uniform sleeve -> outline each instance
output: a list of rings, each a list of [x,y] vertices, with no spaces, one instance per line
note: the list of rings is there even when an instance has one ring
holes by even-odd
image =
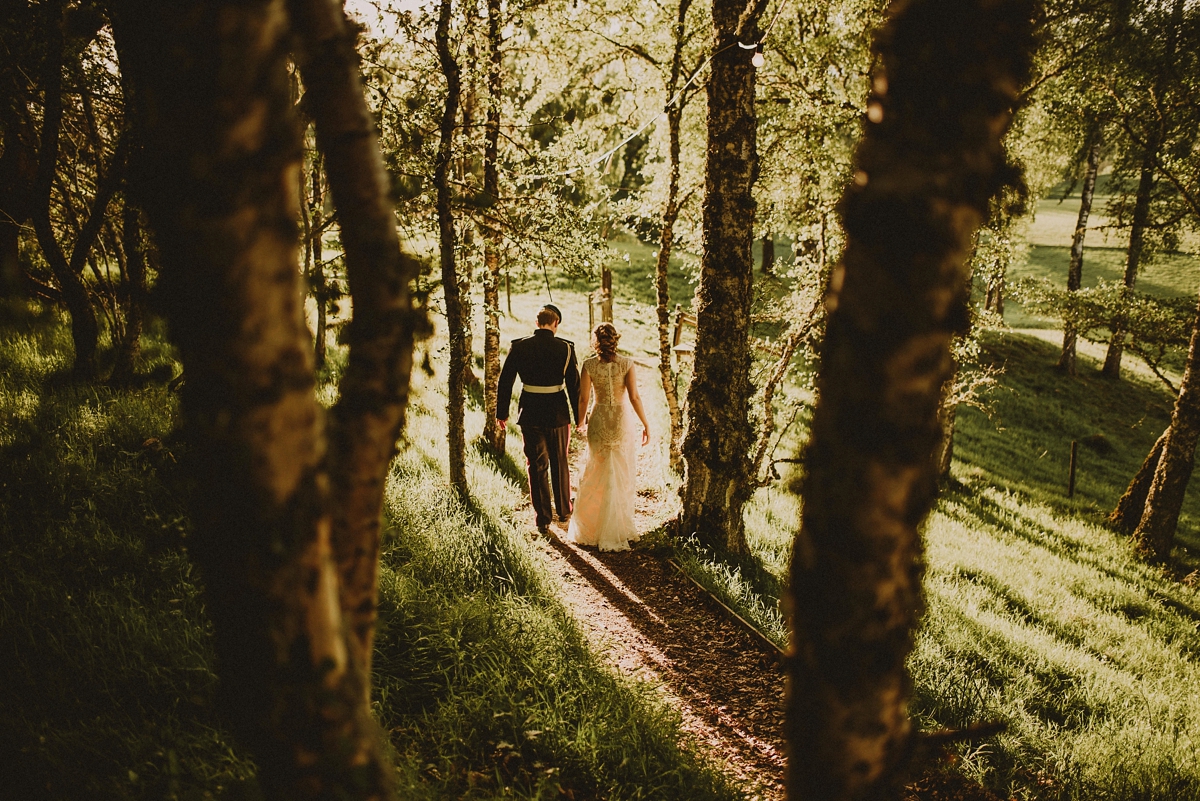
[[[497,405],[496,417],[500,420],[507,420],[509,416],[512,390],[517,373],[516,343],[513,343],[505,360],[498,382]]]
[[[568,343],[569,353],[565,375],[565,384],[570,404],[577,424],[581,421],[579,406],[579,393],[580,375],[574,346]]]

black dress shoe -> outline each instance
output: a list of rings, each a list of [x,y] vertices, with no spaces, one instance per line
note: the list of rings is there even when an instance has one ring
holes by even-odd
[[[548,535],[550,528],[548,522],[543,524],[538,524],[537,529],[538,533],[542,535]]]

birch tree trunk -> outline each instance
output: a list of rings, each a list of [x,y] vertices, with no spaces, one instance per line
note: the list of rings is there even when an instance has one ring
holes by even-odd
[[[674,242],[674,226],[680,213],[679,192],[680,168],[680,133],[682,116],[688,97],[686,93],[667,109],[669,173],[667,202],[663,210],[659,249],[656,262],[655,282],[659,341],[659,365],[660,379],[667,402],[670,422],[669,443],[669,462],[672,470],[681,475],[685,470],[681,448],[683,429],[683,418],[678,395],[677,376],[672,364],[672,345],[669,286],[669,264]],[[683,48],[686,42],[686,17],[692,0],[680,0],[673,35],[673,50],[670,75],[666,93],[669,101],[676,98],[682,73]]]
[[[450,350],[448,372],[448,447],[450,483],[464,497],[468,491],[465,462],[465,393],[466,371],[469,355],[466,351],[466,326],[456,264],[456,233],[451,201],[450,175],[453,153],[453,142],[461,92],[460,69],[450,50],[449,27],[453,0],[440,0],[438,22],[435,36],[440,65],[447,84],[447,92],[440,127],[440,138],[434,177],[437,194],[440,264]]]
[[[1071,249],[1067,280],[1067,290],[1073,293],[1081,288],[1085,236],[1093,199],[1099,163],[1099,142],[1094,142],[1089,149],[1084,180],[1081,191],[1081,201]],[[1065,319],[1062,352],[1056,366],[1071,376],[1076,376],[1076,353],[1077,333],[1071,321]]]
[[[330,482],[334,497],[332,541],[340,580],[340,600],[353,662],[361,672],[364,703],[367,697],[377,604],[380,536],[385,479],[405,420],[415,339],[428,333],[429,323],[412,295],[412,282],[419,273],[419,264],[401,252],[390,194],[390,179],[383,165],[373,117],[363,93],[352,31],[338,0],[289,0],[289,10],[302,42],[302,74],[312,101],[310,105],[328,186],[337,213],[354,316],[346,330],[349,353],[329,431]]]
[[[1169,559],[1186,490],[1193,470],[1196,446],[1200,436],[1200,308],[1198,308],[1189,346],[1188,356],[1169,427],[1163,437],[1162,451],[1153,475],[1139,524],[1133,534],[1135,544],[1151,561],[1164,562]]]
[[[1134,287],[1141,262],[1146,227],[1149,219],[1149,210],[1151,195],[1155,183],[1154,172],[1154,163],[1157,158],[1157,146],[1152,146],[1151,151],[1146,154],[1141,171],[1136,195],[1123,281],[1125,287],[1130,289]],[[1119,380],[1121,360],[1126,333],[1123,320],[1118,319],[1113,322],[1112,333],[1101,374],[1105,377]]]
[[[495,454],[505,453],[506,430],[497,424],[498,383],[501,369],[499,316],[500,256],[500,235],[496,217],[499,211],[498,147],[503,97],[501,34],[501,0],[487,0],[487,15],[489,51],[488,72],[488,106],[485,124],[484,171],[483,184],[487,213],[484,234],[484,278],[483,293],[485,323],[484,342],[484,387],[485,415],[483,436]]]
[[[267,799],[390,798],[392,777],[346,635],[335,562],[321,410],[316,398],[312,343],[303,315],[303,294],[297,263],[297,176],[302,147],[289,93],[286,57],[290,38],[283,0],[248,2],[121,0],[111,6],[121,68],[132,76],[148,112],[137,117],[145,152],[137,171],[139,191],[162,253],[161,287],[165,310],[187,374],[181,406],[191,472],[200,488],[192,499],[192,553],[204,575],[206,607],[212,621],[223,705],[236,733],[253,755]]]
[[[755,91],[755,69],[751,62],[752,51],[738,46],[738,42],[756,42],[762,5],[749,5],[743,0],[715,0],[712,10],[714,30],[713,52],[708,83],[708,133],[703,220],[703,252],[699,287],[694,371],[687,395],[688,421],[682,449],[686,465],[679,533],[696,536],[711,547],[739,554],[747,552],[742,511],[753,490],[751,452],[755,440],[749,418],[749,400],[754,393],[749,379],[750,353],[749,339],[753,268],[752,251],[755,205],[751,190],[757,175]]]
[[[922,548],[918,528],[934,502],[937,484],[935,450],[942,435],[938,412],[945,382],[953,375],[952,337],[969,329],[967,268],[974,235],[988,211],[990,199],[1015,177],[1001,144],[1019,91],[1027,79],[1032,49],[1033,0],[997,3],[986,0],[912,0],[893,4],[891,18],[876,43],[878,58],[870,106],[877,123],[869,123],[857,152],[855,177],[841,204],[848,249],[831,282],[818,397],[806,459],[801,530],[793,550],[789,588],[793,630],[788,692],[788,798],[816,801],[889,797],[902,774],[913,736],[907,708],[911,684],[905,665],[921,610]]]

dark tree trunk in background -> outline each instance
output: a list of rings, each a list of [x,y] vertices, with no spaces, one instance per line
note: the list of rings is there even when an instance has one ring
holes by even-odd
[[[453,152],[453,142],[460,97],[460,69],[450,49],[449,28],[453,0],[440,0],[438,22],[435,36],[440,65],[447,84],[445,103],[440,125],[440,140],[435,166],[434,180],[437,193],[440,263],[450,351],[448,369],[448,448],[450,483],[464,497],[468,491],[465,462],[465,389],[466,369],[469,355],[466,351],[466,326],[456,264],[455,225],[451,202],[450,174]]]
[[[97,318],[81,274],[91,242],[85,240],[81,231],[69,261],[56,237],[51,223],[50,210],[52,187],[56,171],[62,115],[62,76],[64,40],[62,22],[62,2],[52,2],[47,12],[50,22],[46,35],[47,52],[42,79],[44,103],[37,171],[33,193],[32,219],[38,243],[59,287],[70,318],[74,351],[74,372],[79,378],[90,379],[96,376],[96,355],[99,333]],[[99,230],[98,222],[92,236]]]
[[[742,508],[753,492],[750,452],[755,442],[748,415],[753,388],[749,379],[750,355],[749,338],[753,264],[752,251],[755,205],[751,190],[757,177],[755,75],[750,51],[737,46],[737,42],[757,42],[761,5],[748,6],[745,0],[715,0],[712,8],[714,31],[711,73],[708,82],[708,131],[703,218],[703,249],[697,311],[698,322],[693,376],[687,393],[688,422],[682,450],[686,466],[679,531],[684,536],[695,534],[706,545],[739,554],[747,552]]]
[[[317,369],[324,367],[327,356],[328,320],[329,295],[323,253],[323,238],[325,223],[324,211],[325,191],[321,159],[319,154],[314,154],[311,171],[310,202],[310,216],[311,235],[310,246],[312,258],[312,273],[311,282],[317,296],[317,317],[314,350]]]
[[[366,700],[377,609],[380,536],[386,476],[405,420],[415,339],[428,333],[428,320],[413,298],[411,285],[421,268],[400,250],[388,176],[380,152],[374,118],[364,96],[353,32],[338,0],[290,0],[289,9],[302,43],[302,75],[311,99],[309,109],[315,123],[321,163],[337,214],[354,314],[345,332],[349,353],[329,431],[330,481],[334,499],[332,540],[340,581],[341,610],[347,625],[351,655],[363,678],[360,683]]]
[[[761,270],[763,274],[768,276],[774,274],[775,252],[775,245],[773,233],[767,232],[763,234],[761,241]]]
[[[1132,535],[1139,550],[1154,562],[1165,562],[1169,558],[1187,486],[1193,470],[1196,446],[1200,435],[1200,308],[1198,308],[1189,346],[1188,356],[1169,427],[1165,433],[1161,455],[1156,466],[1139,524]]]
[[[19,253],[21,227],[30,217],[31,192],[36,176],[36,159],[35,154],[24,136],[26,132],[16,119],[10,119],[6,112],[0,122],[3,131],[4,151],[0,156],[0,297],[9,297],[19,293],[22,281]]]
[[[1124,286],[1130,289],[1134,287],[1141,262],[1144,245],[1145,230],[1148,222],[1151,196],[1155,184],[1154,165],[1158,155],[1156,145],[1152,145],[1150,152],[1146,154],[1140,174],[1131,226],[1126,265],[1123,278]],[[1113,322],[1111,339],[1101,373],[1104,377],[1115,379],[1120,378],[1120,368],[1126,334],[1123,321],[1119,319]]]
[[[123,210],[121,240],[125,256],[126,280],[122,290],[122,303],[124,307],[125,326],[116,348],[114,367],[109,382],[119,385],[131,382],[136,375],[136,363],[140,353],[140,339],[144,324],[146,301],[148,293],[145,247],[139,210],[127,197]]]
[[[501,370],[499,309],[500,267],[500,235],[496,216],[499,212],[498,147],[503,97],[501,35],[501,0],[487,0],[487,16],[489,52],[487,89],[488,103],[485,132],[483,189],[487,205],[487,221],[484,227],[484,279],[483,291],[484,313],[484,394],[485,416],[483,437],[495,453],[504,454],[506,442],[506,430],[497,424],[498,383]]]
[[[1143,463],[1123,494],[1112,512],[1107,518],[1107,524],[1122,534],[1132,535],[1141,519],[1151,484],[1170,430],[1169,426],[1156,441]]]
[[[1081,201],[1072,243],[1067,280],[1067,291],[1072,292],[1078,291],[1082,284],[1082,271],[1086,231],[1093,199],[1099,163],[1099,142],[1094,142],[1088,150],[1087,165],[1081,192]],[[1071,321],[1064,322],[1064,335],[1061,355],[1056,366],[1071,376],[1076,376],[1076,351],[1077,333]]]
[[[667,109],[669,172],[667,201],[663,211],[659,250],[657,255],[655,281],[659,343],[659,365],[660,379],[667,402],[670,424],[668,445],[670,466],[679,476],[685,472],[681,446],[683,431],[683,416],[679,401],[677,378],[672,362],[672,338],[670,312],[669,277],[669,265],[674,243],[674,227],[680,212],[679,192],[680,170],[680,131],[683,112],[689,96],[685,93]],[[673,35],[673,50],[670,75],[666,86],[668,101],[675,99],[682,74],[683,49],[686,42],[686,17],[692,0],[680,0]]]
[[[130,75],[147,112],[137,118],[145,153],[137,170],[137,187],[163,258],[160,282],[165,310],[187,374],[181,409],[191,471],[201,489],[192,497],[192,554],[203,571],[226,718],[252,754],[267,799],[390,798],[392,777],[346,633],[334,554],[321,408],[316,399],[312,343],[303,313],[303,295],[297,263],[297,173],[302,150],[287,77],[288,23],[282,2],[171,2],[117,0],[111,10],[122,70]],[[387,256],[394,264],[399,253],[389,246]]]
[[[831,283],[818,398],[806,460],[801,531],[793,550],[790,587],[793,632],[787,714],[789,799],[824,801],[891,797],[913,743],[907,705],[911,684],[905,665],[921,610],[922,547],[918,529],[936,497],[935,449],[943,433],[938,411],[945,383],[952,376],[951,340],[968,329],[968,260],[976,230],[988,212],[990,200],[1014,177],[1001,144],[1019,88],[1026,84],[1032,49],[1033,0],[997,3],[986,0],[913,0],[899,3],[876,45],[879,56],[871,103],[879,103],[883,121],[868,125],[857,153],[855,179],[841,204],[848,249]]]

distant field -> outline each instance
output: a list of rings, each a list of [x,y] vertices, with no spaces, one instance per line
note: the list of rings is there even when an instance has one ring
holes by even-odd
[[[1027,263],[1011,268],[1010,279],[1029,277],[1047,279],[1065,287],[1071,245],[1080,205],[1079,189],[1060,203],[1063,186],[1037,204],[1036,215],[1025,233],[1029,247]],[[1086,235],[1082,278],[1084,287],[1094,287],[1099,280],[1120,281],[1124,275],[1128,231],[1108,229],[1109,220],[1105,215],[1109,186],[1108,176],[1102,175],[1099,180]],[[1191,253],[1173,252],[1158,254],[1141,267],[1136,286],[1139,290],[1162,297],[1192,296],[1200,289],[1200,258]],[[1058,328],[1058,321],[1027,313],[1019,303],[1006,299],[1005,322],[1015,328]]]

